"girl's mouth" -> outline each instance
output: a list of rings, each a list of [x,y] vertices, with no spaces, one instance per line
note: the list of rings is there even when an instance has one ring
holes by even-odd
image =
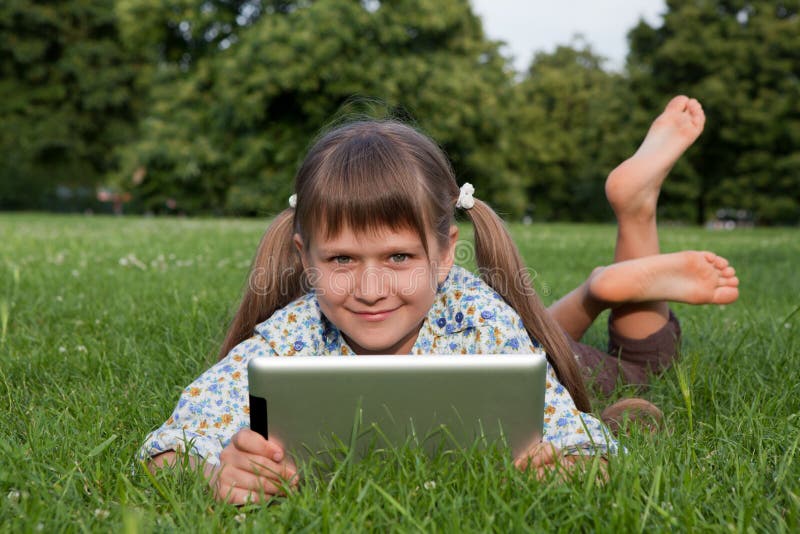
[[[392,314],[395,309],[388,310],[384,310],[375,312],[354,312],[358,317],[366,321],[375,322],[384,320]]]

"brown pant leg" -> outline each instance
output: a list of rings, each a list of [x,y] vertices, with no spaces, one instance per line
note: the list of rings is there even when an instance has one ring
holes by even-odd
[[[609,343],[608,354],[593,347],[576,342],[569,338],[572,349],[576,356],[584,376],[595,383],[605,395],[609,395],[614,389],[618,382],[640,386],[647,385],[649,374],[658,374],[667,369],[678,356],[678,349],[681,333],[680,324],[671,310],[668,322],[658,331],[643,339],[627,338],[617,333],[609,321]]]

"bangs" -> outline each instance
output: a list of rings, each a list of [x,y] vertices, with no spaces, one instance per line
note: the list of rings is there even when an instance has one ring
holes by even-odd
[[[356,233],[368,233],[377,235],[386,230],[411,230],[418,234],[428,257],[427,218],[429,199],[414,162],[403,150],[398,151],[396,141],[387,138],[373,129],[365,129],[331,147],[313,180],[308,180],[309,188],[299,193],[298,214],[306,243],[315,238],[329,239],[337,237],[345,227]],[[313,229],[313,235],[305,235],[309,229]]]

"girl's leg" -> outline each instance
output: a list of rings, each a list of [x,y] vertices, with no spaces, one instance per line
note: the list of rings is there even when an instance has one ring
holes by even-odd
[[[592,297],[589,289],[592,278],[601,268],[593,270],[592,275],[578,287],[549,306],[548,310],[556,321],[573,341],[580,341],[585,333],[600,313],[609,307],[605,303]]]
[[[738,296],[736,273],[725,259],[708,252],[688,252],[660,255],[656,218],[656,206],[662,182],[678,158],[694,141],[702,130],[705,118],[699,102],[680,95],[673,99],[652,125],[643,143],[634,155],[611,172],[606,183],[606,194],[618,220],[617,240],[613,265],[596,269],[583,284],[551,306],[550,311],[572,340],[574,350],[587,373],[597,376],[596,382],[606,394],[612,391],[619,377],[628,383],[645,385],[648,373],[666,369],[675,357],[680,328],[668,307],[668,300],[700,304],[733,302]],[[609,321],[609,354],[577,343],[599,314],[609,307],[612,311]]]
[[[726,304],[738,299],[738,280],[727,260],[710,252],[685,251],[676,253],[655,255],[624,261],[596,269],[585,283],[553,305],[557,319],[567,318],[566,323],[561,323],[570,338],[572,348],[587,376],[592,378],[604,394],[610,394],[620,378],[627,384],[642,385],[647,383],[648,373],[665,370],[675,358],[677,342],[680,336],[680,327],[674,316],[670,316],[658,330],[643,337],[632,338],[615,331],[612,322],[609,329],[609,353],[577,342],[599,312],[609,308],[615,311],[621,307],[634,307],[639,303],[674,301],[695,304]]]
[[[694,141],[702,130],[705,119],[701,106],[696,100],[679,96],[672,99],[664,111],[652,124],[645,139],[635,154],[612,171],[607,179],[605,187],[608,200],[617,217],[618,226],[614,263],[659,254],[659,243],[656,222],[656,207],[661,185],[669,171],[680,156]],[[612,298],[617,305],[612,313],[611,322],[616,330],[624,336],[637,339],[644,338],[663,327],[669,319],[669,308],[664,300],[640,301],[629,304],[613,295],[603,295]],[[610,306],[601,299],[594,298],[590,290],[590,279],[551,306],[549,311],[572,339],[578,341],[600,313]]]
[[[662,183],[677,160],[701,133],[705,122],[705,115],[698,101],[684,96],[677,96],[670,101],[661,115],[654,121],[641,145],[634,155],[612,171],[607,179],[605,187],[608,200],[617,217],[618,227],[614,263],[658,254],[660,250],[656,219],[656,207]],[[621,335],[633,339],[643,339],[664,327],[670,316],[666,300],[640,300],[614,308],[610,321],[612,328]],[[605,298],[611,298],[619,302],[625,302],[623,295],[605,294]]]
[[[578,342],[600,312],[611,308],[615,314],[621,308],[635,309],[640,304],[675,302],[694,304],[728,304],[738,299],[738,281],[733,268],[726,259],[711,252],[684,251],[670,254],[661,254],[618,262],[605,267],[597,267],[585,282],[550,307],[550,312],[573,340]],[[647,337],[653,331],[637,338]],[[665,325],[666,319],[659,327]]]

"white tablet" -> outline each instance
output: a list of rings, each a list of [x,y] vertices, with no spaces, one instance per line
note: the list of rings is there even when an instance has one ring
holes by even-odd
[[[511,355],[294,356],[253,358],[248,365],[251,428],[270,440],[276,441],[298,460],[350,451],[359,458],[369,449],[404,445],[421,446],[430,455],[449,449],[507,445],[515,457],[542,437],[546,371],[546,359],[543,354]]]

